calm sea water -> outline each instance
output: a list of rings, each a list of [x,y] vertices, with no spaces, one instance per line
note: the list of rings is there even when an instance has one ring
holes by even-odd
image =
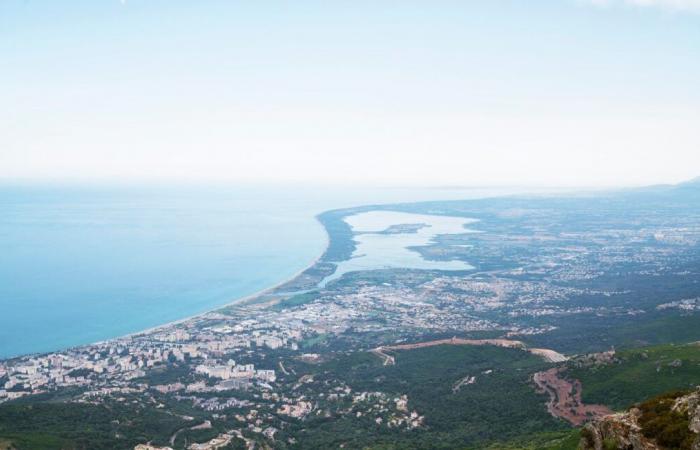
[[[18,186],[1,186],[0,191],[0,357],[55,350],[123,335],[207,311],[286,280],[310,264],[326,247],[326,234],[313,216],[327,209],[373,203],[478,197],[492,191],[335,189],[290,187],[186,188],[85,188]]]
[[[424,259],[418,252],[411,250],[411,248],[431,245],[438,235],[462,234],[475,232],[467,228],[467,224],[474,223],[475,219],[384,211],[371,211],[347,217],[346,221],[357,234],[355,238],[356,248],[351,259],[341,262],[334,273],[322,281],[321,286],[339,278],[346,273],[355,271],[394,268],[455,271],[472,269],[474,267],[462,261],[441,261]],[[413,232],[406,233],[386,234],[382,232],[393,225],[420,224],[426,226]]]

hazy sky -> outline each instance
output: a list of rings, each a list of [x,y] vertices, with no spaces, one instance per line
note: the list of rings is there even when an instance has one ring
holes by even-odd
[[[487,185],[616,185],[679,181],[700,175],[700,0],[422,0],[226,1],[197,0],[0,0],[0,179],[120,181],[295,181],[384,184]]]

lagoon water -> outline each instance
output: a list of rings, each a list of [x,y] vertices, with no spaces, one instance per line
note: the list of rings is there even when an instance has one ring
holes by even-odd
[[[0,358],[29,353],[49,351],[111,338],[181,319],[216,308],[284,281],[309,265],[324,251],[326,234],[314,217],[323,210],[368,204],[481,197],[508,192],[488,190],[386,189],[337,189],[306,187],[230,187],[222,188],[13,186],[0,184]],[[409,266],[420,263],[415,252],[400,255]],[[365,235],[360,240],[369,244],[373,235]],[[422,237],[418,236],[404,236],[397,239]]]
[[[398,268],[453,271],[473,269],[473,266],[461,261],[441,261],[424,259],[419,253],[411,248],[430,245],[438,235],[460,234],[474,232],[465,227],[470,223],[474,223],[474,219],[445,216],[417,214],[387,211],[371,211],[350,216],[345,219],[355,233],[356,248],[351,259],[341,262],[335,273],[323,280],[322,285],[339,278],[344,274],[352,271]],[[406,232],[385,232],[391,228],[401,225],[422,225],[419,229]]]

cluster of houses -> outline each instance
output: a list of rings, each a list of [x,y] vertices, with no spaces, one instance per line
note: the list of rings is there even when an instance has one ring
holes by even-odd
[[[233,351],[250,349],[253,345],[273,349],[285,347],[297,349],[296,339],[300,339],[302,335],[298,330],[265,330],[258,321],[251,320],[244,323],[208,328],[173,326],[150,333],[132,336],[44,355],[32,355],[0,362],[0,403],[29,395],[37,394],[64,387],[84,386],[97,392],[101,389],[128,385],[131,380],[144,377],[150,369],[172,363],[192,363],[193,371],[206,377],[223,380],[218,386],[218,390],[247,387],[246,380],[264,383],[276,382],[275,370],[256,370],[252,364],[236,364],[232,361],[222,362],[221,357]]]

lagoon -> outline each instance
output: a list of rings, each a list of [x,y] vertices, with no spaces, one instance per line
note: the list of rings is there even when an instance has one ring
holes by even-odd
[[[215,309],[285,281],[312,263],[325,249],[327,236],[314,216],[326,210],[368,204],[494,196],[494,190],[338,188],[303,186],[85,186],[63,185],[0,185],[0,358],[30,353],[51,351],[121,336]],[[411,267],[432,267],[433,263],[416,260],[417,254],[402,252],[401,247],[424,235],[395,237],[403,243],[386,250],[398,251],[396,258]],[[361,237],[360,251],[372,255],[383,239],[369,234]],[[341,265],[341,274],[360,262],[365,266],[383,266],[387,262],[366,257]],[[369,219],[372,215],[348,220]]]
[[[336,272],[322,281],[321,287],[347,273],[357,271],[397,268],[453,271],[470,270],[474,267],[462,261],[438,261],[425,259],[411,247],[427,246],[434,242],[435,238],[440,235],[471,233],[476,232],[465,227],[476,219],[445,216],[417,214],[388,211],[370,211],[349,216],[345,218],[355,234],[356,248],[350,259],[339,263]]]

